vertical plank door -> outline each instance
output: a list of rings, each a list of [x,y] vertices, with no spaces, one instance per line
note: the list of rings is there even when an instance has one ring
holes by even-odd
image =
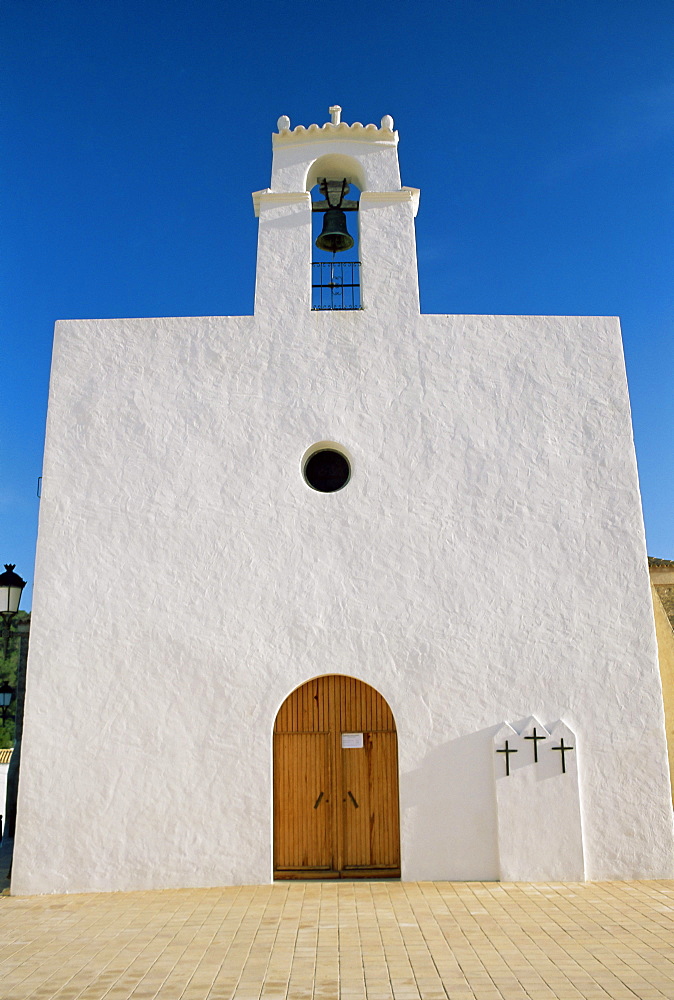
[[[327,878],[399,877],[400,869],[397,737],[393,717],[387,702],[375,689],[357,679],[340,675],[328,675],[311,680],[292,692],[278,711],[274,735],[274,878]],[[345,742],[362,742],[362,746],[343,748],[343,733],[360,734],[358,739]]]
[[[342,749],[342,777],[343,789],[342,804],[344,835],[343,855],[341,869],[355,875],[360,868],[364,875],[373,870],[400,869],[399,844],[399,818],[398,814],[396,734],[392,732],[364,732],[363,737],[363,749]]]
[[[313,870],[329,871],[333,868],[332,799],[330,792],[329,739],[328,733],[275,733],[274,738],[274,868],[280,871]]]

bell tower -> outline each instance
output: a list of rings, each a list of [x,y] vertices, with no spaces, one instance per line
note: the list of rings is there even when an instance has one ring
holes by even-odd
[[[259,219],[255,304],[255,315],[282,310],[287,316],[319,308],[312,301],[312,213],[325,211],[325,225],[334,225],[337,214],[337,230],[323,242],[323,250],[333,251],[336,259],[355,236],[360,250],[359,266],[351,271],[361,287],[351,306],[340,306],[369,312],[398,310],[420,313],[414,224],[419,202],[419,190],[401,185],[397,151],[398,139],[391,116],[385,114],[379,125],[341,122],[341,107],[330,107],[331,120],[325,124],[291,128],[288,116],[278,118],[278,133],[274,133],[271,187],[253,194],[255,212]],[[311,190],[318,186],[324,201],[312,205]],[[358,203],[348,199],[351,184],[361,192]],[[355,224],[359,232],[350,231]]]

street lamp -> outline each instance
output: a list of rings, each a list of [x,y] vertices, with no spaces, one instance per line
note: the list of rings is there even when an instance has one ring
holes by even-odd
[[[14,572],[15,564],[5,564],[5,572],[0,575],[0,614],[3,620],[2,630],[4,641],[4,657],[6,660],[8,653],[8,645],[12,620],[19,609],[21,594],[26,582],[20,576]]]
[[[14,691],[7,681],[4,681],[2,685],[0,685],[0,710],[2,714],[2,722],[4,723],[7,717],[7,713]]]

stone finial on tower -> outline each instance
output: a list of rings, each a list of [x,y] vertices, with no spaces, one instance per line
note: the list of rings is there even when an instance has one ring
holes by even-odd
[[[290,129],[290,119],[287,115],[283,115],[277,120],[277,125],[279,133]]]
[[[334,105],[328,109],[331,116],[331,121],[333,125],[339,125],[341,121],[341,113],[342,109],[339,105]]]
[[[389,115],[384,115],[381,120],[381,128],[386,130],[393,131],[394,122],[393,117]]]

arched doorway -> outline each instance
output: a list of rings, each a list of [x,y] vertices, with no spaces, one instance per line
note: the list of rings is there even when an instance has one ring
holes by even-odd
[[[348,676],[330,675],[310,680],[292,692],[278,711],[274,728],[274,878],[394,878],[400,876],[400,861],[397,738],[393,715],[383,696],[367,684]]]

